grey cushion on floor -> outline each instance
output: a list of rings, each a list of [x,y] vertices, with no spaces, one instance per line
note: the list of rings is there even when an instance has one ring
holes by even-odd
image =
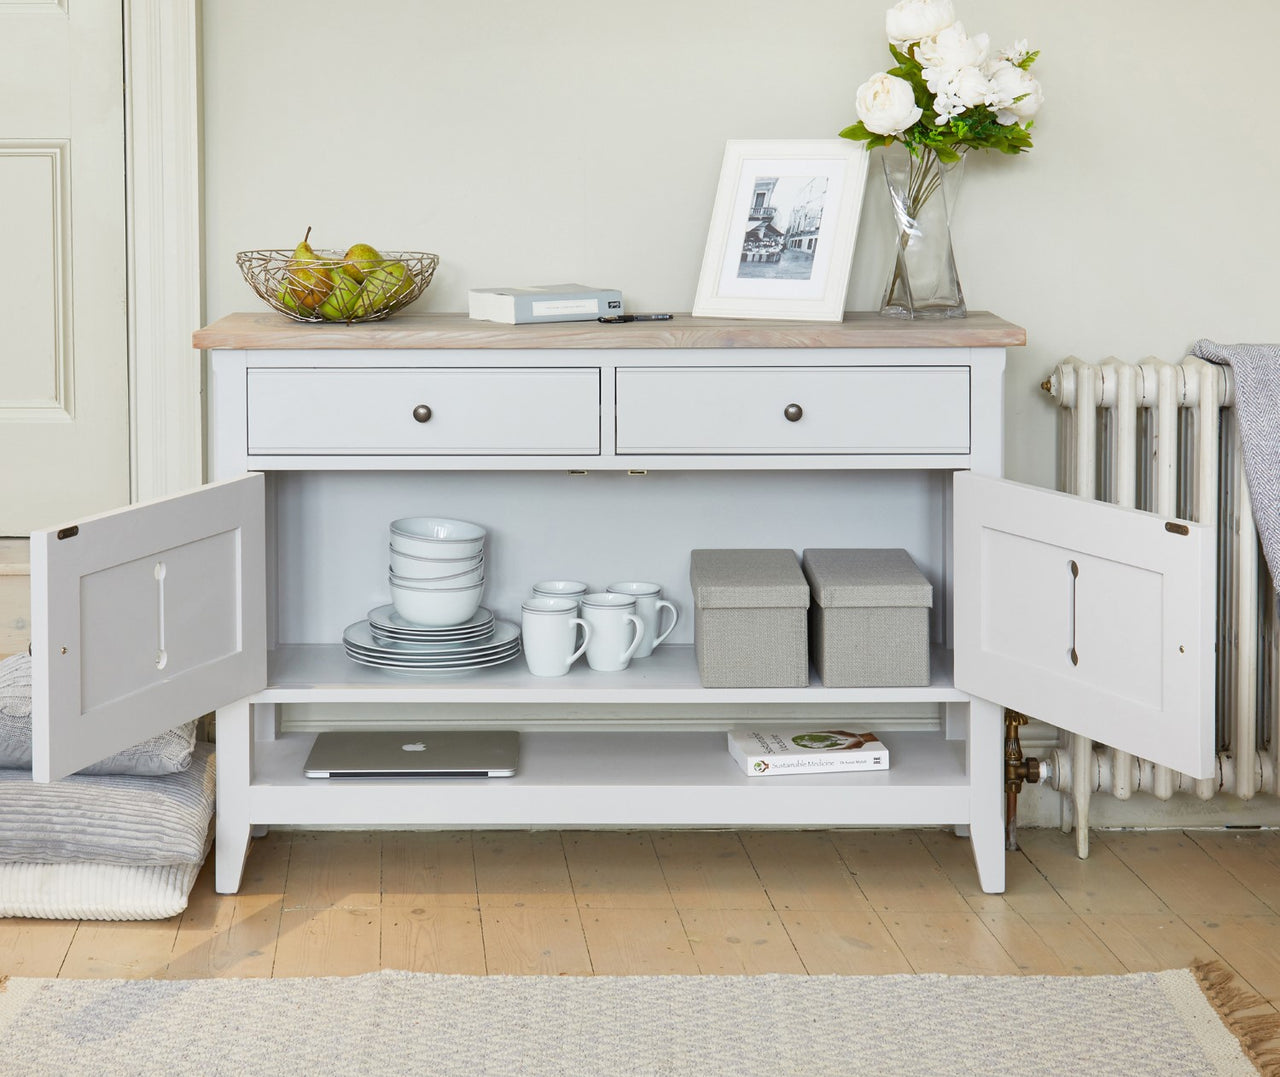
[[[91,862],[119,864],[177,864],[202,862],[205,854],[207,833],[214,809],[215,777],[213,745],[199,742],[194,749],[192,765],[185,771],[164,776],[74,775],[49,784],[34,783],[28,770],[0,769],[0,862],[60,863],[65,862]]]
[[[26,655],[15,655],[0,662],[0,768],[16,768],[30,770],[32,762],[31,701],[31,658]],[[196,735],[196,721],[191,721],[80,770],[80,774],[111,775],[163,775],[183,771],[191,765]]]

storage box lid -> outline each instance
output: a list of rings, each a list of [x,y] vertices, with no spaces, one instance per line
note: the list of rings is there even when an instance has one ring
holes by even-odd
[[[803,553],[803,569],[818,604],[825,608],[852,607],[932,607],[932,587],[905,549],[805,549]]]
[[[807,608],[810,600],[809,586],[800,568],[794,551],[787,549],[699,549],[691,552],[690,578],[696,607],[702,608]]]

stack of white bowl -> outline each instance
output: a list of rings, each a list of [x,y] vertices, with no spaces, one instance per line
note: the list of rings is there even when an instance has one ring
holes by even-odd
[[[485,580],[485,528],[472,522],[436,517],[408,517],[390,523],[390,589],[393,607],[400,616],[413,624],[431,627],[444,627],[462,624],[474,616],[479,608]]]

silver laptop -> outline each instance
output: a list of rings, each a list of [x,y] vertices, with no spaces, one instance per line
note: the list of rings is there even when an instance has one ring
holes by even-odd
[[[323,732],[318,735],[304,767],[304,775],[309,778],[507,777],[515,775],[519,756],[519,733],[512,731],[449,731],[424,732]]]

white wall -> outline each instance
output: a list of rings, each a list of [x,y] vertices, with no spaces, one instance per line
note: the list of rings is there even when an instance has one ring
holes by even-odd
[[[593,0],[368,0],[205,0],[203,38],[208,315],[262,307],[234,267],[237,249],[293,246],[310,224],[316,246],[343,248],[359,239],[383,248],[439,252],[442,266],[418,309],[461,311],[469,287],[574,280],[621,288],[634,309],[687,311],[691,306],[725,139],[831,137],[854,118],[853,93],[867,75],[890,64],[881,29],[887,0],[650,0],[622,4]],[[1011,354],[1006,425],[1010,477],[1051,485],[1054,415],[1038,384],[1061,356],[1176,359],[1200,335],[1231,341],[1280,339],[1274,296],[1280,225],[1273,193],[1280,156],[1269,122],[1271,43],[1280,38],[1280,5],[1254,0],[1218,5],[1171,0],[1075,0],[1071,3],[956,0],[969,32],[987,31],[997,46],[1021,37],[1043,52],[1036,68],[1046,96],[1030,154],[971,156],[954,232],[961,277],[971,309],[989,309],[1027,328],[1029,345]],[[872,174],[847,304],[853,310],[878,306],[890,246],[882,190]]]

